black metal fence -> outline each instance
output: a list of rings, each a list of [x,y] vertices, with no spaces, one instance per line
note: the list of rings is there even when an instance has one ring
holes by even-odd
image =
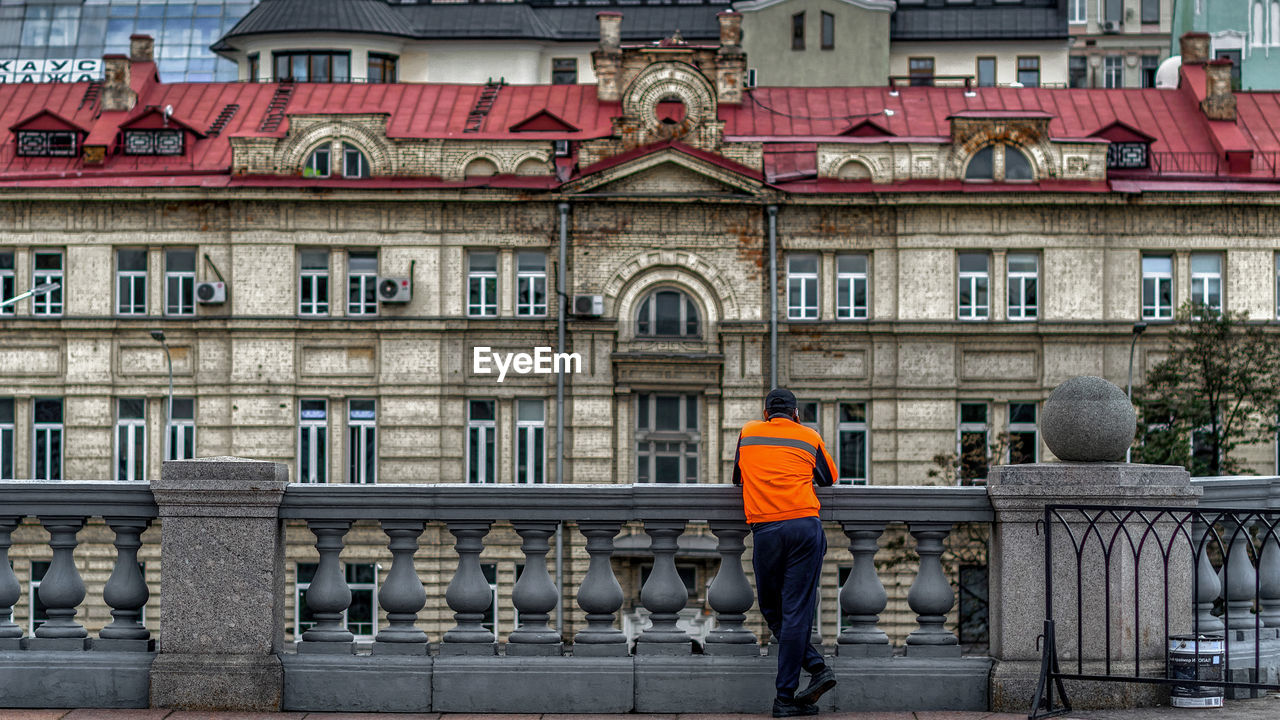
[[[1255,508],[1234,509],[1133,506],[1049,505],[1036,530],[1044,535],[1044,586],[1045,622],[1041,674],[1029,718],[1047,717],[1071,710],[1063,680],[1158,684],[1188,688],[1186,677],[1174,677],[1170,637],[1193,635],[1189,661],[1201,668],[1201,646],[1216,638],[1222,644],[1221,673],[1195,676],[1193,687],[1221,688],[1233,693],[1280,689],[1280,511]]]

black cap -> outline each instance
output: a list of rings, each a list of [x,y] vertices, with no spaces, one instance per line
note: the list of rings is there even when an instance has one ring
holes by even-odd
[[[765,403],[765,407],[767,411],[781,410],[789,410],[797,407],[797,401],[795,395],[790,391],[784,388],[775,388],[766,396]]]

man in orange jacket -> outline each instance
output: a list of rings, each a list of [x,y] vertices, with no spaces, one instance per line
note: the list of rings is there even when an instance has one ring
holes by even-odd
[[[778,644],[778,666],[773,718],[817,715],[816,700],[836,685],[835,674],[808,641],[826,543],[813,484],[825,487],[833,485],[836,474],[835,465],[818,433],[800,424],[796,399],[791,391],[777,387],[766,396],[764,421],[750,421],[740,432],[732,481],[742,487],[745,514],[754,537],[753,560],[760,610]],[[804,692],[796,693],[801,667],[812,675]]]

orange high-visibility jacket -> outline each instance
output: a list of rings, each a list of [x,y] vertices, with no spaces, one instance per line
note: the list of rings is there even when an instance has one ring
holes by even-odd
[[[769,522],[804,517],[818,517],[820,507],[812,485],[831,486],[836,476],[835,465],[818,433],[786,417],[776,416],[766,421],[751,421],[741,430],[736,454],[733,478],[734,484],[742,486],[745,514],[748,523]]]

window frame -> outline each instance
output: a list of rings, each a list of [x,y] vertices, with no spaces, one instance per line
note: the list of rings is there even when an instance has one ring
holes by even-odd
[[[547,287],[548,276],[546,252],[516,251],[516,259],[515,309],[517,317],[547,317],[549,307]],[[521,270],[521,256],[539,256],[542,261],[542,270]],[[527,297],[528,301],[523,301],[521,297]],[[536,301],[540,295],[541,302]]]
[[[33,256],[32,289],[42,284],[55,281],[59,284],[59,288],[49,293],[32,297],[32,316],[59,317],[63,314],[64,307],[65,275],[65,253],[61,250],[53,251],[37,251]],[[56,256],[58,259],[58,269],[39,269],[39,259],[43,257]]]
[[[347,407],[347,483],[352,484],[376,484],[377,480],[378,454],[377,435],[377,400],[373,398],[348,398],[346,403]],[[353,404],[369,402],[373,418],[353,418],[356,409]]]
[[[677,459],[677,478],[674,482],[661,484],[697,484],[701,477],[701,456],[703,434],[701,430],[702,395],[695,392],[667,391],[641,391],[636,394],[633,406],[636,420],[633,446],[636,450],[635,482],[646,484],[659,484],[656,479],[657,461],[660,457],[671,457],[673,452],[670,445],[679,445],[674,454]],[[678,401],[677,411],[678,421],[676,429],[657,429],[658,397],[668,398],[677,397]],[[694,475],[689,474],[690,458],[693,462]],[[688,422],[691,417],[695,420],[693,426]]]
[[[17,254],[15,250],[0,250],[0,257],[7,257],[7,267],[0,267],[0,302],[11,299],[17,295],[16,274],[16,266]],[[15,315],[17,302],[0,308],[0,315]]]
[[[1087,23],[1087,12],[1088,0],[1069,0],[1068,7],[1068,24],[1083,24]]]
[[[20,157],[75,157],[79,154],[80,138],[80,133],[74,130],[16,130],[15,135],[15,156]],[[40,147],[38,151],[32,151],[32,147],[38,138]]]
[[[792,14],[791,19],[791,51],[805,51],[805,12]]]
[[[145,482],[147,478],[146,473],[147,445],[146,417],[148,404],[146,398],[122,398],[116,398],[116,421],[113,436],[115,449],[114,458],[114,478],[116,482]],[[123,417],[123,406],[124,402],[141,402],[141,418]]]
[[[837,483],[844,485],[869,485],[869,474],[870,458],[868,409],[869,403],[865,401],[841,401],[837,406]],[[862,435],[862,460],[861,475],[845,476],[845,437],[847,435]],[[845,406],[861,406],[861,420],[845,420]]]
[[[985,485],[990,466],[990,403],[986,401],[959,401],[957,405],[957,422],[956,449],[958,465],[956,479],[958,486],[972,486]],[[965,434],[974,435],[980,434],[982,438],[982,449],[985,460],[982,466],[983,474],[966,477],[965,450]],[[980,423],[963,419],[965,406],[982,406],[984,420]]]
[[[1010,439],[1006,452],[1008,464],[1022,464],[1039,462],[1039,439],[1038,430],[1039,410],[1038,403],[1033,401],[1027,402],[1012,402],[1008,402],[1007,415],[1008,420],[1006,431]],[[1020,463],[1015,460],[1014,437],[1019,436],[1027,436],[1031,436],[1031,450],[1030,459]],[[1030,422],[1014,422],[1014,406],[1031,406],[1033,418]]]
[[[1102,70],[1103,68],[1103,87],[1107,89],[1114,89],[1123,88],[1124,84],[1123,56],[1117,55],[1107,55],[1103,57]]]
[[[820,319],[820,295],[821,256],[814,253],[789,253],[787,257],[786,291],[787,321],[808,321]],[[814,262],[814,270],[801,272],[793,269],[793,262],[811,258]],[[792,305],[792,281],[799,281],[800,294],[799,305]],[[808,303],[810,287],[812,291],[812,304]]]
[[[116,315],[134,317],[147,315],[147,279],[149,264],[149,254],[146,249],[130,248],[116,248],[115,284],[116,292]],[[122,270],[122,255],[126,252],[140,252],[143,259],[143,270]],[[126,305],[126,285],[128,289],[129,301]],[[141,294],[141,306],[137,302],[137,297]]]
[[[467,433],[465,447],[465,458],[464,477],[466,483],[485,485],[498,483],[497,470],[499,449],[497,445],[497,430],[498,404],[496,399],[488,398],[467,400]],[[492,417],[488,418],[478,417],[475,413],[476,403],[489,403]],[[473,446],[484,451],[473,452]]]
[[[366,82],[373,84],[393,84],[398,82],[398,64],[399,56],[388,53],[372,52],[367,52],[366,65]],[[380,67],[381,78],[374,80],[372,70],[376,66]]]
[[[32,400],[32,433],[31,437],[32,455],[31,473],[33,479],[44,481],[62,481],[65,461],[65,403],[63,398],[39,397]],[[40,402],[57,402],[60,420],[56,421],[37,421],[36,416]],[[37,468],[41,464],[39,459],[42,433],[45,437],[44,446],[44,462],[47,471],[43,477],[38,474]],[[53,443],[48,440],[51,433],[56,433],[56,468],[54,464]]]
[[[1214,252],[1197,252],[1189,254],[1190,286],[1191,292],[1190,299],[1192,303],[1199,303],[1217,314],[1222,312],[1224,303],[1223,290],[1223,269],[1224,261],[1222,253]],[[1197,258],[1211,258],[1217,262],[1217,272],[1196,271],[1195,267]],[[1211,304],[1207,299],[1213,296],[1210,287],[1215,281],[1218,300],[1217,305]],[[1196,297],[1198,281],[1201,285],[1201,293],[1204,297],[1203,301]]]
[[[467,252],[467,286],[466,290],[467,308],[467,316],[474,318],[494,318],[498,316],[499,270],[500,257],[496,250],[478,250]],[[493,256],[493,270],[473,269],[473,259],[486,255]],[[479,303],[472,301],[473,289],[478,289]]]
[[[366,179],[372,176],[372,169],[367,157],[362,149],[352,143],[343,141],[341,145],[342,161],[342,178],[347,179]],[[351,166],[351,161],[354,156],[356,167],[353,173]]]
[[[288,49],[284,50],[272,51],[272,82],[309,83],[313,82],[330,83],[345,83],[351,81],[351,51],[324,50]],[[306,57],[305,64],[306,78],[300,78],[294,75],[294,57]],[[313,70],[313,61],[320,61],[325,60],[327,75],[324,79],[317,79]],[[335,59],[340,57],[345,59],[346,70],[343,76],[339,77],[335,72]],[[281,60],[286,60],[284,67],[288,72],[284,77],[280,76]]]
[[[957,282],[957,320],[969,322],[990,320],[990,291],[991,254],[987,252],[960,252],[956,254]],[[961,269],[961,259],[966,256],[983,257],[985,269],[981,271],[967,270]],[[964,285],[967,279],[971,301],[967,310],[964,301]],[[986,303],[977,303],[980,294],[986,297]]]
[[[998,85],[998,60],[996,56],[980,56],[975,59],[975,85],[978,87],[994,87]],[[991,78],[989,83],[984,83],[982,76],[982,67],[985,62],[989,62],[991,69]]]
[[[298,413],[298,461],[297,472],[298,482],[313,484],[323,484],[328,482],[328,463],[330,459],[329,444],[329,401],[324,398],[304,398],[299,398]],[[308,403],[320,403],[322,417],[307,417],[308,408],[304,407]],[[310,412],[316,412],[313,407]]]
[[[1141,266],[1140,305],[1142,319],[1152,321],[1168,321],[1173,319],[1174,277],[1174,259],[1172,254],[1150,253],[1143,253],[1140,257]],[[1169,264],[1168,272],[1147,271],[1147,259],[1166,259]],[[1163,306],[1160,302],[1160,287],[1162,283],[1167,285],[1168,304]],[[1153,305],[1148,305],[1146,301],[1147,285],[1150,279],[1154,284],[1152,293]]]
[[[309,249],[301,248],[298,253],[298,315],[305,317],[327,317],[330,313],[330,284],[331,257],[329,249]],[[304,256],[310,253],[324,253],[324,267],[306,267]],[[312,300],[305,299],[309,288]]]
[[[1039,320],[1038,314],[1041,282],[1039,282],[1040,260],[1038,253],[1025,252],[1015,252],[1006,254],[1006,275],[1007,301],[1006,316],[1009,320],[1022,322]],[[1012,261],[1015,257],[1031,259],[1035,265],[1035,271],[1012,270]],[[1032,303],[1027,302],[1027,289],[1029,283],[1032,288]],[[1017,282],[1019,303],[1015,303],[1015,280]]]
[[[180,460],[193,459],[196,455],[196,399],[192,397],[173,397],[173,404],[175,408],[179,403],[189,401],[191,405],[191,412],[189,417],[176,417],[165,398],[166,407],[165,460]],[[183,447],[184,452],[175,452],[175,446]],[[191,452],[188,456],[185,451],[185,446],[189,446]]]
[[[379,309],[377,287],[380,268],[379,255],[377,251],[347,250],[347,294],[346,315],[350,317],[377,317]],[[374,268],[372,271],[366,270],[352,271],[353,263],[355,259],[364,260],[373,259]]]
[[[871,287],[870,282],[871,258],[870,253],[843,253],[835,256],[836,274],[836,320],[864,321],[869,319]],[[841,260],[862,258],[863,270],[841,270]],[[859,283],[861,284],[863,302],[859,305],[857,299]],[[846,295],[847,303],[841,303],[842,289],[848,286]]]
[[[825,11],[820,12],[820,48],[823,50],[833,50],[835,47],[835,20],[833,14]]]
[[[172,317],[190,317],[196,314],[195,305],[195,284],[197,256],[196,249],[166,249],[165,254],[164,288],[165,303],[164,308],[164,315]],[[192,258],[191,270],[170,270],[170,264],[172,253],[190,253]],[[171,287],[175,282],[177,286],[178,303],[176,307],[171,303]]]
[[[515,403],[515,440],[514,475],[516,484],[546,484],[546,411],[544,398],[516,398]],[[522,408],[532,407],[536,404],[539,411],[539,419],[522,419]]]
[[[326,179],[331,177],[333,168],[332,147],[329,142],[325,142],[308,153],[304,162],[301,174],[303,178],[316,179]],[[317,167],[322,154],[324,158],[324,167],[323,172]]]
[[[7,419],[0,415],[0,480],[15,480],[17,464],[17,455],[15,446],[16,438],[16,404],[13,398],[0,398],[0,406],[6,406],[6,411],[2,415],[7,415]]]
[[[1041,57],[1037,55],[1029,56],[1017,56],[1016,63],[1016,73],[1015,80],[1023,87],[1040,87],[1041,82],[1042,66]],[[1030,82],[1024,82],[1024,73],[1034,73],[1034,79]],[[1034,62],[1034,68],[1030,67]]]
[[[936,59],[932,57],[908,57],[908,77],[910,86],[934,86],[936,77]]]
[[[166,157],[181,156],[185,154],[185,130],[172,128],[164,129],[126,129],[122,131],[121,145],[124,155],[131,156],[153,156]],[[166,137],[177,137],[176,145],[167,145],[161,140]]]
[[[551,60],[551,73],[550,84],[555,85],[573,85],[578,84],[578,59],[573,57],[553,57]]]
[[[703,327],[700,309],[690,293],[678,287],[663,285],[649,290],[636,305],[636,311],[634,317],[634,335],[638,340],[696,341],[702,338]],[[675,334],[662,334],[658,333],[659,315],[657,297],[663,293],[675,294],[678,298],[678,314],[677,325],[680,331]],[[691,322],[693,326],[692,332],[690,328]]]

